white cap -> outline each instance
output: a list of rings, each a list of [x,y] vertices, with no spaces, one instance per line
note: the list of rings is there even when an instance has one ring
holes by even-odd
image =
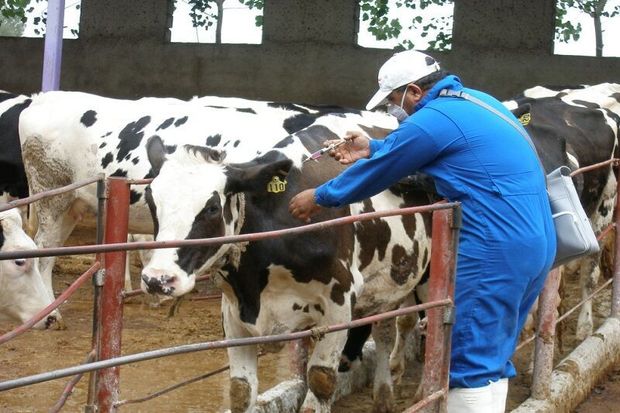
[[[414,82],[428,75],[440,70],[439,64],[434,58],[416,50],[407,50],[395,54],[383,64],[378,73],[378,79],[379,89],[366,105],[366,109],[370,110],[383,103],[387,97],[391,92],[399,87],[409,83]]]

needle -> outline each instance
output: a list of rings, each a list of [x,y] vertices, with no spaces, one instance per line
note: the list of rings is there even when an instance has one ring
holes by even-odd
[[[348,141],[349,140],[347,140],[343,138],[341,140],[326,147],[312,153],[307,159],[303,161],[304,163],[310,160],[314,160],[317,161],[323,154],[332,150],[342,145]]]

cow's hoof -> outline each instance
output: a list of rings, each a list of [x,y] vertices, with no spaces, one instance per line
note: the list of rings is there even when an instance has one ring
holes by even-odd
[[[326,367],[318,366],[313,366],[309,369],[308,376],[308,387],[320,402],[329,401],[336,389],[336,374],[334,370]]]
[[[232,413],[240,413],[248,411],[250,406],[251,396],[251,386],[245,378],[233,377],[230,381],[230,388],[229,392],[230,396],[231,410]]]
[[[67,328],[66,323],[65,325],[64,319],[60,316],[56,317],[55,316],[55,320],[52,324],[56,330],[66,330]]]
[[[373,406],[373,413],[390,413],[394,411],[394,400],[393,393],[391,387],[387,384],[382,384],[379,388],[374,394],[373,399],[374,399]]]

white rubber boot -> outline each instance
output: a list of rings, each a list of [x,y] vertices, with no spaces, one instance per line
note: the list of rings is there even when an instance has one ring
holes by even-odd
[[[449,390],[447,402],[447,413],[499,413],[494,409],[493,396],[490,385],[478,388],[454,388]]]
[[[508,379],[504,378],[496,382],[491,383],[491,389],[494,407],[494,411],[500,413],[504,413],[506,408],[506,402],[508,390]]]

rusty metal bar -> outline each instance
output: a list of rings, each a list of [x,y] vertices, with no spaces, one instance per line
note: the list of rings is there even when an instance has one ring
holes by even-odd
[[[601,168],[604,166],[611,165],[617,165],[620,160],[620,159],[614,158],[613,159],[583,167],[571,172],[570,176],[572,177],[579,174]]]
[[[101,313],[99,349],[99,360],[113,359],[121,354],[122,321],[123,311],[123,298],[122,294],[126,255],[125,251],[105,253],[105,275],[101,299]],[[130,191],[125,179],[117,178],[108,178],[108,196],[106,208],[105,243],[115,243],[127,240],[128,231]],[[118,401],[119,391],[119,367],[113,367],[98,371],[97,381],[97,411],[103,413],[109,413],[113,411],[113,404]]]
[[[92,332],[91,345],[95,352],[94,361],[99,360],[99,354],[101,306],[101,292],[103,285],[103,277],[104,271],[100,270],[97,276],[93,278],[93,299]],[[96,238],[97,245],[103,244],[105,228],[105,215],[107,195],[106,182],[102,180],[97,182],[97,198],[98,202],[97,211]],[[84,413],[96,413],[97,372],[90,372],[89,377],[88,390],[86,404],[84,408]],[[103,263],[105,258],[104,254],[100,253],[97,256],[97,260]]]
[[[453,301],[447,298],[440,300],[402,308],[344,323],[290,333],[268,336],[261,336],[182,345],[176,347],[166,348],[128,355],[77,366],[70,367],[11,380],[0,382],[0,391],[10,390],[16,388],[69,376],[85,372],[102,369],[169,356],[207,350],[250,345],[255,345],[286,341],[290,341],[318,335],[331,333],[365,325],[408,314],[413,312],[426,311],[433,308],[444,306],[453,306]]]
[[[51,190],[38,193],[29,197],[16,200],[4,204],[0,204],[0,212],[17,207],[24,206],[47,197],[49,197],[72,191],[74,190],[104,179],[104,174],[100,174],[95,177],[81,181],[62,187]]]
[[[614,281],[613,278],[608,280],[586,297],[582,299],[579,303],[572,307],[556,320],[556,325],[562,322],[567,319],[570,315],[582,306],[583,304],[591,299],[608,286]],[[517,346],[515,352],[521,350],[525,346],[533,341],[537,337],[534,335],[523,341]]]
[[[225,366],[196,377],[177,383],[145,396],[139,398],[133,399],[125,399],[118,402],[114,404],[114,407],[117,408],[124,405],[140,403],[151,400],[158,397],[182,387],[205,379],[224,372],[230,369],[229,365],[225,365]],[[258,359],[262,357],[266,354],[262,352],[257,355]]]
[[[441,398],[443,398],[447,395],[446,390],[442,389],[432,394],[421,400],[403,412],[404,413],[412,413],[417,412],[421,410],[433,402]]]
[[[458,242],[458,233],[460,226],[460,207],[453,210],[436,211],[433,213],[432,228],[431,261],[429,287],[429,302],[445,298],[453,300],[454,292],[456,261],[456,254]],[[442,396],[447,394],[449,386],[449,372],[451,345],[451,332],[454,319],[454,307],[450,306],[446,308],[435,308],[427,311],[427,333],[425,347],[425,359],[422,383],[422,394],[425,399],[438,392],[443,392]],[[423,411],[445,413],[447,410],[447,397],[441,397],[437,403],[432,408],[428,407]]]
[[[614,267],[613,274],[613,283],[611,305],[611,310],[610,317],[620,317],[620,231],[617,229],[620,228],[620,200],[618,199],[620,192],[620,167],[616,171],[617,186],[616,195],[616,204],[614,214],[614,220],[616,225],[615,242]]]
[[[534,363],[534,369],[532,377],[532,397],[539,400],[543,400],[548,398],[550,394],[550,390],[551,376],[553,368],[553,360],[555,336],[556,324],[556,298],[558,291],[561,276],[559,268],[554,268],[549,274],[539,298],[538,309],[538,322],[535,346]]]
[[[64,388],[60,398],[57,402],[47,413],[57,413],[61,411],[65,404],[67,399],[72,393],[74,388],[84,375],[82,374],[78,374],[71,379]],[[96,355],[96,351],[93,349],[87,356],[85,362],[86,363],[93,361]]]
[[[90,268],[77,279],[58,297],[50,304],[41,310],[25,323],[15,329],[0,336],[0,345],[3,344],[27,331],[39,321],[41,320],[67,300],[76,290],[100,268],[100,262],[95,262]]]
[[[118,251],[128,251],[144,249],[175,248],[186,246],[202,246],[251,241],[256,241],[288,235],[293,235],[320,230],[337,225],[345,225],[360,221],[367,221],[383,217],[403,215],[455,208],[458,203],[438,203],[427,206],[403,208],[348,216],[291,228],[257,233],[209,238],[172,241],[124,242],[110,243],[103,245],[97,245],[51,248],[40,249],[31,251],[9,252],[0,253],[0,259],[26,258],[48,256],[58,256],[87,254]]]

